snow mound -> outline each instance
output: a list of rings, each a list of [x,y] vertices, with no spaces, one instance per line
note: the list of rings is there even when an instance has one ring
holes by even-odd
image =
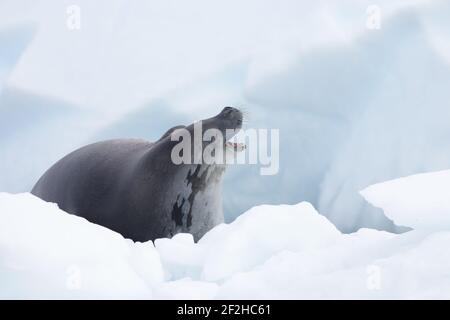
[[[227,299],[360,298],[368,299],[429,298],[450,298],[450,284],[446,280],[450,266],[450,253],[447,249],[450,238],[450,226],[444,231],[433,233],[428,230],[415,230],[402,234],[364,229],[352,234],[342,234],[323,216],[316,211],[311,204],[304,202],[294,205],[264,205],[253,208],[241,215],[232,224],[221,224],[206,234],[197,244],[189,234],[177,234],[171,239],[158,239],[154,242],[136,243],[108,229],[61,211],[55,204],[47,203],[29,194],[0,194],[0,298],[111,298],[202,299],[223,298]],[[392,202],[403,202],[401,197],[395,198],[396,189],[392,182],[387,182],[386,193],[392,195]],[[422,181],[428,184],[448,176],[448,172],[441,172],[439,177]],[[429,204],[434,211],[441,203],[444,209],[447,204],[442,201]],[[363,193],[383,189],[376,185]],[[417,176],[404,180],[406,185]],[[416,193],[412,200],[419,198]]]
[[[426,229],[439,230],[450,229],[450,200],[449,196],[450,184],[450,170],[419,174],[389,181],[373,185],[360,192],[366,200],[375,206],[383,209],[385,214],[397,222],[417,229]]]
[[[141,297],[152,297],[147,283],[162,282],[163,273],[158,254],[151,243],[135,243],[110,230],[88,222],[85,219],[64,213],[55,204],[47,203],[29,194],[11,195],[0,192],[0,213],[1,217],[0,232],[0,280],[1,284],[0,297],[29,298],[37,297],[42,298],[89,297],[106,298],[119,296],[132,298]]]
[[[252,208],[243,215],[237,218],[232,224],[213,229],[199,241],[199,245],[209,248],[203,267],[202,278],[209,281],[215,281],[224,279],[237,272],[251,270],[261,264],[280,251],[287,250],[299,251],[314,248],[319,248],[329,245],[341,234],[326,218],[318,214],[311,204],[304,202],[299,204],[291,206],[286,205],[274,206],[265,205]]]

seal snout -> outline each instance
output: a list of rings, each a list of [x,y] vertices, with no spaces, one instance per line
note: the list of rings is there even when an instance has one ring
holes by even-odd
[[[243,114],[239,109],[228,106],[227,106],[220,112],[219,117],[227,122],[229,130],[230,129],[239,129],[242,127],[243,119]]]
[[[236,133],[238,131],[242,128],[243,120],[243,113],[239,109],[227,106],[221,112],[218,116],[225,124],[225,128],[234,130],[233,134],[229,135],[226,135],[226,139],[225,143],[226,147],[234,151],[239,152],[245,149],[246,147],[244,143],[238,143],[229,141]]]

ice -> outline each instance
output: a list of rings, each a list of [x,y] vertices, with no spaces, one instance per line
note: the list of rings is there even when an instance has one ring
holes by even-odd
[[[450,170],[429,173],[418,174],[373,185],[360,192],[367,201],[377,207],[382,208],[387,216],[400,223],[411,227],[418,230],[446,230],[450,229],[450,200],[448,192],[450,189]]]
[[[135,243],[108,229],[61,211],[55,204],[47,203],[29,194],[0,194],[0,298],[76,298],[209,299],[312,299],[316,298],[337,299],[411,299],[450,298],[450,285],[447,280],[450,263],[450,225],[444,214],[448,214],[449,203],[446,198],[450,176],[449,170],[403,178],[375,185],[361,192],[369,201],[383,208],[388,216],[415,228],[409,232],[398,234],[362,228],[356,233],[344,234],[337,230],[331,222],[317,212],[311,204],[304,202],[294,205],[263,205],[255,207],[242,214],[233,223],[217,225],[196,244],[191,234],[178,234],[170,239],[158,239],[154,242]]]
[[[17,192],[25,192],[30,191],[41,175],[53,164],[68,153],[90,142],[88,138],[92,133],[92,129],[95,125],[95,113],[91,112],[89,116],[72,105],[60,100],[41,96],[20,90],[7,87],[0,96],[0,168],[3,168],[0,175],[0,191]]]
[[[160,255],[162,263],[166,271],[165,277],[166,279],[175,280],[187,277],[194,277],[198,278],[201,271],[201,265],[203,258],[203,251],[201,247],[194,244],[193,236],[189,234],[178,234],[170,239],[157,239],[155,242],[155,246]]]
[[[154,299],[191,299],[195,300],[200,299],[212,299],[216,296],[218,291],[219,285],[215,283],[200,281],[193,280],[189,278],[185,278],[174,281],[167,282],[163,284],[155,290]]]
[[[12,71],[23,52],[31,40],[35,32],[35,26],[28,24],[22,24],[22,25],[0,29],[0,49],[1,47],[0,56],[0,95],[5,82]]]
[[[262,263],[280,250],[305,250],[309,248],[318,248],[333,242],[339,234],[335,227],[322,216],[318,214],[309,203],[301,203],[294,206],[260,206],[252,208],[244,215],[239,217],[230,225],[215,228],[207,234],[198,243],[214,250],[206,253],[206,257],[203,268],[202,279],[209,281],[219,281],[238,271],[250,270]]]
[[[49,0],[45,0],[38,6],[31,6],[25,11],[21,2],[3,1],[0,5],[0,24],[32,20],[37,22],[41,30],[22,63],[15,71],[11,81],[14,85],[47,95],[56,96],[74,104],[89,108],[100,108],[105,112],[131,110],[145,103],[149,99],[204,75],[221,69],[233,62],[247,59],[253,52],[278,47],[305,33],[301,27],[306,21],[315,29],[313,41],[333,27],[328,25],[324,32],[324,25],[313,18],[321,13],[307,2],[287,0],[282,3],[274,0],[264,2],[253,0],[246,2],[231,0],[226,3],[214,4],[207,0],[197,0],[193,3],[180,3],[176,5],[167,2],[155,1],[130,3],[124,0],[109,1],[105,0],[92,1],[82,0],[75,4],[80,7],[81,30],[74,30],[66,27],[68,4],[55,5]]]
[[[217,298],[234,299],[269,299],[274,297],[284,299],[391,299],[424,298],[443,298],[449,296],[449,285],[439,282],[446,278],[450,257],[445,248],[449,235],[448,231],[435,239],[435,235],[428,237],[422,234],[408,234],[396,235],[372,230],[360,231],[356,235],[344,236],[334,245],[317,250],[295,252],[283,251],[275,255],[260,267],[245,273],[237,273],[221,286]]]
[[[163,272],[158,254],[152,244],[134,244],[120,235],[105,228],[89,223],[85,219],[64,213],[54,204],[47,203],[29,194],[19,194],[13,196],[0,192],[0,213],[1,217],[0,232],[1,264],[0,269],[1,297],[16,298],[40,297],[45,298],[77,298],[85,296],[110,298],[117,297],[152,297],[148,284],[160,282],[163,280]]]
[[[10,86],[10,78],[21,61],[35,38],[38,29],[35,24],[26,23],[0,28],[0,169],[0,191],[18,192],[29,191],[40,176],[51,164],[80,144],[90,132],[88,127],[92,120],[81,114],[77,108],[59,99],[46,97]],[[90,115],[95,117],[95,112]]]
[[[357,192],[371,184],[402,176],[448,168],[450,151],[446,139],[450,134],[446,120],[450,117],[446,102],[450,83],[449,60],[444,47],[438,47],[430,34],[448,37],[446,24],[433,18],[437,10],[448,11],[448,4],[434,3],[429,11],[422,8],[400,11],[391,16],[384,17],[381,29],[376,31],[365,30],[349,40],[298,52],[297,57],[291,58],[288,67],[258,73],[258,81],[249,80],[245,91],[251,115],[252,125],[267,128],[280,128],[280,172],[274,177],[261,177],[255,168],[242,167],[230,169],[225,178],[225,207],[231,216],[257,204],[261,198],[266,203],[293,203],[303,200],[311,202],[321,214],[326,216],[343,232],[353,232],[363,227],[398,232],[406,231],[385,217],[382,211],[367,204]],[[251,68],[259,69],[255,62]]]
[[[132,4],[119,0],[108,6],[103,2],[81,1],[82,29],[74,32],[64,27],[65,5],[56,6],[49,0],[25,10],[21,1],[2,1],[0,9],[0,191],[28,192],[41,174],[57,160],[78,147],[104,138],[133,137],[155,140],[170,127],[215,114],[228,103],[247,110],[250,128],[280,128],[280,174],[262,177],[257,166],[229,167],[224,183],[224,206],[227,224],[218,225],[196,244],[187,233],[147,243],[134,243],[109,230],[69,214],[28,194],[0,194],[0,297],[19,298],[450,298],[448,279],[450,230],[449,171],[409,176],[418,173],[448,169],[450,163],[448,89],[450,85],[449,4],[444,1],[378,1],[383,15],[380,30],[367,30],[364,19],[369,1],[320,2],[315,6],[305,1],[232,1],[218,6],[206,0],[175,6],[164,3]],[[33,19],[37,25],[22,24]],[[388,233],[410,230],[403,234]]]

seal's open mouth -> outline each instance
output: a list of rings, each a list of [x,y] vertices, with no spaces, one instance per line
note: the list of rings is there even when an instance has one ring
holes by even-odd
[[[218,116],[215,116],[222,122],[224,127],[230,129],[223,129],[223,132],[225,132],[225,147],[229,150],[236,152],[240,152],[246,149],[246,145],[236,140],[236,136],[242,128],[243,120],[243,116],[242,112],[238,109],[229,106],[224,108]],[[232,130],[233,133],[228,132],[227,130]]]
[[[246,147],[245,143],[236,142],[228,141],[225,143],[227,148],[235,152],[240,152],[246,149]]]

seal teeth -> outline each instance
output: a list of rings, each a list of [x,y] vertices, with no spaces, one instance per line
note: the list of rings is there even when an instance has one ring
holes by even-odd
[[[243,143],[230,142],[226,142],[226,146],[230,148],[235,151],[239,152],[244,150],[246,149],[246,145]]]

